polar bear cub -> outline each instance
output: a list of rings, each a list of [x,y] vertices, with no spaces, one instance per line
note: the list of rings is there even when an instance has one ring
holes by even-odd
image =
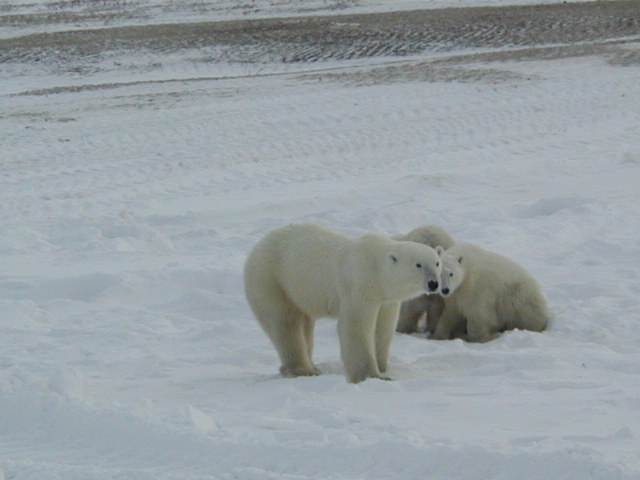
[[[494,338],[498,333],[508,329],[522,329],[540,331],[545,330],[550,318],[546,301],[537,282],[522,266],[503,256],[469,243],[459,243],[446,250],[443,256],[443,268],[440,293],[444,298],[445,306],[432,338],[443,339],[464,335],[466,321],[466,340],[474,342],[485,342]]]
[[[244,271],[245,290],[248,301],[255,315],[276,349],[281,361],[281,373],[285,376],[316,375],[320,373],[312,361],[314,323],[318,317],[338,317],[338,331],[342,358],[348,382],[356,383],[371,377],[380,379],[387,368],[390,347],[396,324],[401,301],[421,294],[438,290],[442,265],[438,253],[433,248],[415,243],[397,241],[375,234],[354,238],[314,224],[294,224],[273,230],[258,242],[247,258]]]
[[[440,316],[444,308],[444,301],[440,295],[434,294],[423,294],[415,298],[406,301],[401,304],[398,323],[396,330],[402,333],[413,333],[417,332],[420,319],[426,312],[426,328],[429,333],[434,333],[437,320]],[[435,248],[439,246],[446,250],[455,244],[454,239],[444,228],[436,225],[424,225],[414,229],[407,234],[394,236],[393,238],[399,240],[421,243]]]

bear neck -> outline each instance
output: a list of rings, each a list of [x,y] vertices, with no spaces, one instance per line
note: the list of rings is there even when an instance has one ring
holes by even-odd
[[[390,286],[378,273],[384,271],[385,267],[384,263],[389,252],[395,241],[381,235],[373,233],[368,233],[359,238],[361,244],[357,247],[360,254],[364,256],[373,270],[367,281],[363,286],[361,294],[383,299],[384,302],[397,301],[397,292],[395,292],[392,285]]]

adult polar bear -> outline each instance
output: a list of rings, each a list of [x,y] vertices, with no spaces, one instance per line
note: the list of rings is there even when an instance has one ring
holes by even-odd
[[[499,332],[509,329],[522,329],[536,331],[545,330],[550,318],[546,301],[537,282],[522,266],[499,254],[469,243],[457,243],[445,251],[442,258],[444,266],[442,274],[440,294],[444,297],[445,308],[439,319],[434,333],[431,338],[442,340],[464,335],[466,325],[466,340],[473,342],[485,342],[496,337]]]
[[[382,373],[386,371],[390,347],[396,325],[401,301],[424,293],[437,291],[442,267],[438,252],[431,247],[411,242],[396,241],[376,234],[366,234],[359,238],[353,238],[314,224],[293,224],[273,230],[259,241],[247,258],[244,274],[246,296],[255,315],[277,350],[282,364],[280,371],[285,376],[316,375],[320,373],[312,361],[314,320],[321,317],[338,317],[338,330],[342,357],[348,381],[354,383],[370,378],[383,378]]]

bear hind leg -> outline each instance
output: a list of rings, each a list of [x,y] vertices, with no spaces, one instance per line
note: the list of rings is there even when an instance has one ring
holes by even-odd
[[[540,332],[547,328],[549,321],[549,313],[544,299],[540,296],[534,296],[527,299],[527,302],[522,305],[519,311],[514,314],[515,320],[512,324],[512,328],[516,328]]]
[[[283,321],[277,322],[272,334],[272,340],[278,352],[282,364],[280,368],[280,373],[285,377],[310,376],[319,375],[320,371],[313,364],[311,358],[313,346],[313,321],[307,316],[299,312],[295,309],[291,309],[282,317]]]
[[[320,371],[314,366],[311,360],[314,321],[290,303],[284,296],[277,299],[271,298],[264,298],[258,304],[258,308],[254,308],[254,312],[274,346],[279,356],[281,362],[280,373],[285,377],[308,376],[319,375]]]

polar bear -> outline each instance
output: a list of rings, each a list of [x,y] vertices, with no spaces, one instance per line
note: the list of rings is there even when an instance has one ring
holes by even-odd
[[[466,340],[473,342],[486,342],[496,337],[500,332],[510,329],[523,329],[542,332],[547,326],[550,318],[546,301],[538,283],[522,266],[503,256],[469,243],[457,243],[444,252],[443,257],[443,269],[440,292],[444,299],[445,306],[432,338],[439,339],[447,339],[457,336],[463,337],[466,328]]]
[[[444,300],[438,294],[423,294],[415,298],[408,300],[402,303],[396,330],[402,333],[414,333],[418,331],[418,325],[421,318],[426,312],[426,328],[429,333],[434,333],[437,320],[440,316],[444,308]],[[424,244],[435,248],[439,246],[445,249],[450,248],[455,243],[453,237],[442,227],[435,225],[424,225],[414,229],[405,235],[397,235],[392,238],[397,240],[410,241]]]
[[[249,254],[244,267],[245,292],[251,308],[279,354],[282,376],[316,375],[320,373],[312,361],[314,320],[321,317],[338,317],[338,332],[342,357],[348,382],[356,383],[369,378],[383,378],[382,373],[386,371],[390,347],[396,324],[401,301],[426,292],[438,291],[442,265],[437,251],[430,247],[411,242],[396,241],[376,234],[367,234],[358,238],[353,238],[318,225],[302,223],[277,228],[260,240]]]
[[[442,246],[445,250],[451,247],[455,243],[453,237],[442,227],[435,225],[424,225],[411,230],[408,234],[396,235],[391,238],[402,241],[408,241],[425,244],[434,248],[437,246]]]

